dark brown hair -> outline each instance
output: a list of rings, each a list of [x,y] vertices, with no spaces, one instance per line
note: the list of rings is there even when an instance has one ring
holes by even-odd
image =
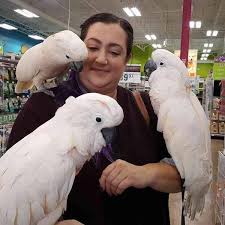
[[[120,18],[112,14],[108,13],[98,13],[100,14],[96,14],[90,17],[80,26],[81,30],[80,38],[83,40],[84,40],[87,34],[88,30],[90,26],[97,22],[101,22],[103,23],[110,24],[115,23],[120,25],[120,26],[125,32],[127,36],[127,57],[129,57],[131,53],[133,42],[133,29],[129,22],[126,20],[122,18]]]

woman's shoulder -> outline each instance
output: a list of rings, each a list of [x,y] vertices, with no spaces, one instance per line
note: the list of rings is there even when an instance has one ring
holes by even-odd
[[[30,113],[34,116],[38,117],[39,118],[43,118],[44,121],[54,116],[58,106],[53,96],[48,95],[42,92],[35,92],[37,93],[33,93],[24,105],[21,111],[24,114]]]

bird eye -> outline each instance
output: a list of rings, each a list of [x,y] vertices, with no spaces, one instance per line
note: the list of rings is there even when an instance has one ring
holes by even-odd
[[[164,65],[164,63],[162,62],[160,62],[160,65]]]
[[[68,60],[70,58],[67,54],[66,57]]]
[[[98,122],[98,123],[102,121],[103,120],[99,117],[96,117],[96,122]]]

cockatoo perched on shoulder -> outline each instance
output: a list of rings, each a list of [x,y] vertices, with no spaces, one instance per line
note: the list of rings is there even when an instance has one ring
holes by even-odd
[[[123,110],[115,100],[107,96],[95,93],[88,93],[76,98],[70,96],[64,105],[58,109],[54,117],[39,127],[8,150],[0,159],[0,225],[54,225],[66,208],[68,195],[70,191],[75,178],[75,174],[80,170],[84,163],[109,142],[109,131],[122,122],[123,118]]]
[[[31,48],[26,51],[19,61],[16,70],[16,76],[18,81],[16,85],[15,92],[20,93],[26,90],[30,89],[35,85],[38,90],[43,89],[44,91],[44,85],[45,80],[50,79],[56,77],[60,75],[68,69],[71,62],[77,62],[82,61],[87,58],[88,52],[85,44],[74,32],[67,30],[65,30],[54,34],[45,39],[42,43],[38,44]]]
[[[209,126],[208,121],[202,107],[195,94],[190,90],[188,80],[188,72],[183,62],[175,55],[164,49],[154,50],[152,54],[152,58],[156,65],[157,69],[151,74],[149,79],[150,89],[149,93],[153,108],[158,117],[157,130],[163,133],[167,148],[173,159],[180,174],[181,178],[185,179],[184,185],[186,193],[186,198],[184,204],[185,214],[187,215],[193,220],[197,212],[201,213],[204,207],[205,201],[205,196],[209,189],[212,178],[211,145],[210,140]]]

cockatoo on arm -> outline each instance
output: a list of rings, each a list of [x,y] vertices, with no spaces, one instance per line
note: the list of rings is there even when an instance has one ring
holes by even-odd
[[[55,116],[28,135],[8,150],[0,159],[0,225],[54,225],[66,208],[68,195],[70,191],[76,175],[86,161],[90,159],[95,153],[99,151],[111,141],[108,137],[109,131],[122,122],[123,118],[123,110],[115,100],[107,96],[95,93],[88,93],[76,98],[72,97],[68,98],[63,106],[57,110]]]
[[[30,89],[35,85],[38,90],[45,90],[44,86],[44,82],[49,79],[62,75],[65,71],[69,69],[69,64],[72,62],[78,62],[82,61],[87,58],[88,52],[85,44],[74,32],[67,30],[65,30],[51,35],[47,38],[41,43],[34,46],[26,51],[19,61],[16,70],[16,76],[18,81],[16,85],[15,92],[20,93],[26,90]]]
[[[185,179],[184,185],[186,193],[186,197],[184,204],[185,214],[187,215],[193,220],[197,212],[201,213],[204,207],[205,201],[205,196],[209,189],[212,178],[211,144],[211,142],[208,121],[202,107],[195,94],[190,89],[188,78],[188,72],[183,62],[175,55],[164,49],[154,50],[152,54],[152,59],[158,68],[151,74],[149,79],[150,89],[149,93],[153,108],[158,117],[157,130],[163,133],[167,148],[173,159],[180,174],[181,178]]]

